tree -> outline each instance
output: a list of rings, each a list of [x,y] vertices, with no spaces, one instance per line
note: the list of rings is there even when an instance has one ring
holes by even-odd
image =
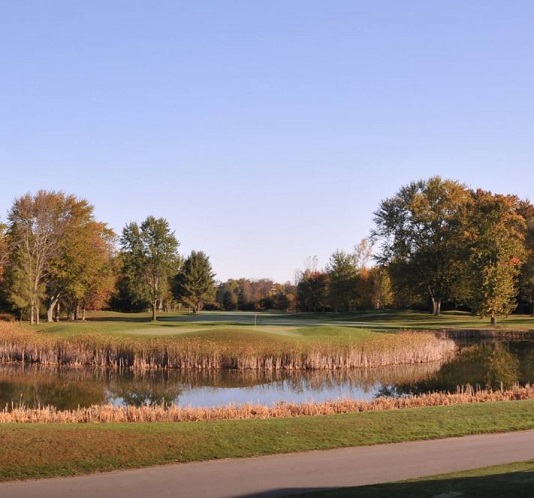
[[[215,300],[222,309],[226,311],[234,311],[238,309],[238,285],[236,281],[232,279],[218,285],[216,292]]]
[[[39,315],[40,305],[45,294],[47,281],[51,273],[52,268],[60,253],[60,249],[67,237],[74,206],[85,203],[78,200],[72,195],[68,196],[61,192],[51,192],[42,190],[33,196],[29,193],[15,200],[8,216],[9,222],[7,236],[10,256],[9,273],[10,300],[20,309],[29,308],[30,316],[30,324],[39,323]]]
[[[167,289],[167,282],[176,272],[179,266],[180,260],[177,250],[179,244],[166,219],[150,216],[140,225],[134,222],[127,225],[123,230],[121,241],[122,275],[124,287],[132,296],[132,302],[146,302],[151,308],[153,321],[157,320],[157,309],[163,298],[164,293]]]
[[[461,247],[461,232],[458,227],[458,211],[469,199],[469,192],[465,186],[455,181],[442,179],[437,176],[426,180],[421,180],[402,187],[394,197],[382,201],[379,208],[374,214],[375,229],[372,234],[372,239],[381,241],[381,253],[376,257],[380,264],[389,268],[391,277],[396,280],[396,287],[406,288],[422,296],[431,297],[434,315],[440,315],[443,300],[455,297],[455,293],[461,289],[459,267],[461,262],[458,252]]]
[[[520,213],[526,221],[525,242],[527,252],[525,262],[522,267],[519,281],[520,289],[520,296],[522,301],[528,305],[528,312],[534,317],[534,205],[527,201],[522,201],[520,208]]]
[[[299,280],[297,286],[297,307],[300,311],[311,312],[326,311],[328,307],[328,275],[324,272],[320,272],[316,270],[307,269],[299,276]]]
[[[200,312],[203,308],[206,302],[210,301],[214,298],[215,290],[215,284],[214,275],[209,258],[203,251],[192,251],[190,255],[185,261],[182,270],[174,277],[173,293],[176,299],[188,306],[190,306],[194,313]]]
[[[379,309],[391,305],[393,302],[393,294],[390,277],[386,269],[382,267],[372,267],[369,273],[369,279],[371,283],[371,296],[372,304],[375,309]]]
[[[354,264],[358,272],[362,271],[367,269],[372,257],[372,251],[373,245],[372,240],[365,238],[355,245],[354,250]]]
[[[0,284],[3,280],[4,270],[6,264],[8,260],[8,248],[6,236],[5,231],[7,227],[4,223],[0,222]]]
[[[353,255],[337,250],[332,255],[327,266],[327,270],[329,283],[328,292],[328,300],[330,307],[336,311],[350,311],[355,305],[357,297],[357,282],[358,275]]]
[[[95,221],[93,213],[94,209],[87,201],[73,198],[66,198],[66,209],[68,213],[68,220],[63,237],[59,242],[55,256],[51,261],[47,276],[45,280],[46,289],[47,317],[49,322],[54,320],[54,312],[59,320],[59,305],[65,306],[71,319],[78,319],[78,314],[81,310],[83,319],[86,306],[90,302],[96,304],[95,300],[97,295],[102,299],[110,294],[113,287],[112,262],[115,234],[103,223]]]
[[[525,220],[519,211],[520,201],[516,196],[495,194],[481,190],[472,193],[473,203],[466,212],[463,227],[470,275],[471,291],[471,302],[475,312],[482,317],[489,317],[493,326],[498,316],[507,316],[517,305],[516,299],[518,291],[517,282],[521,267],[527,256],[524,243]]]

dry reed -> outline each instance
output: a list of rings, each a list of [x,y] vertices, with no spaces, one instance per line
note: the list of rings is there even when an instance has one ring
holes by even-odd
[[[0,423],[104,423],[149,422],[188,422],[218,420],[235,420],[285,418],[391,410],[430,406],[436,406],[532,399],[534,398],[534,386],[528,385],[524,387],[517,386],[509,390],[476,390],[469,386],[460,389],[455,393],[434,393],[403,397],[380,397],[370,401],[344,400],[297,404],[281,402],[272,407],[248,404],[205,408],[198,408],[170,406],[119,407],[110,405],[101,405],[62,411],[49,407],[30,409],[23,407],[14,407],[9,411],[7,406],[0,414]]]
[[[389,365],[414,364],[441,361],[451,356],[456,350],[455,342],[450,339],[438,339],[434,333],[408,332],[381,335],[363,341],[332,344],[326,341],[300,340],[267,340],[235,333],[229,340],[222,334],[216,339],[193,337],[146,339],[124,338],[94,334],[72,337],[61,337],[28,331],[11,324],[0,324],[0,363],[37,363],[45,365],[88,366],[106,368],[124,368],[136,370],[167,369],[196,370],[200,369],[275,370],[327,370],[374,367]]]

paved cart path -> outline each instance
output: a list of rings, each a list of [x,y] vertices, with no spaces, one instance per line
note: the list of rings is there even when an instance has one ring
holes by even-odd
[[[74,498],[113,497],[143,498],[150,497],[165,498],[176,497],[191,498],[280,497],[312,490],[387,482],[486,466],[534,459],[534,430],[519,432],[425,441],[249,458],[171,465],[69,478],[61,478],[0,484],[0,498]]]

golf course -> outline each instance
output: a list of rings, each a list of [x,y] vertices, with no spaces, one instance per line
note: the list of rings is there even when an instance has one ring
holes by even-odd
[[[234,418],[222,419],[214,414],[224,408],[212,409],[202,422],[151,422],[150,415],[124,422],[92,423],[87,419],[70,422],[43,422],[54,407],[31,410],[24,407],[5,407],[3,421],[0,425],[0,479],[4,481],[80,474],[165,464],[327,449],[488,433],[534,429],[532,389],[528,387],[502,398],[487,395],[474,400],[467,392],[441,396],[441,401],[415,401],[410,405],[396,405],[367,411],[361,408],[340,414],[333,403],[327,412],[302,411],[293,416],[270,415],[242,420],[242,412],[236,409]],[[154,323],[149,314],[125,314],[108,312],[88,313],[85,321],[49,323],[31,327],[14,323],[3,323],[0,344],[2,362],[56,363],[58,369],[81,368],[86,362],[94,367],[97,357],[101,367],[120,369],[120,358],[130,359],[122,368],[139,369],[170,369],[173,360],[180,369],[224,368],[321,369],[359,368],[350,363],[356,356],[370,368],[393,361],[411,363],[437,360],[432,357],[454,355],[454,343],[445,332],[467,330],[484,332],[490,328],[483,321],[467,313],[449,312],[438,317],[414,311],[381,311],[373,312],[312,314],[304,313],[204,312],[200,314],[161,314]],[[494,333],[528,338],[534,328],[533,318],[526,316],[511,316],[493,329]],[[9,418],[14,408],[31,413],[31,423],[15,422]],[[147,407],[146,410],[171,411],[171,407]]]

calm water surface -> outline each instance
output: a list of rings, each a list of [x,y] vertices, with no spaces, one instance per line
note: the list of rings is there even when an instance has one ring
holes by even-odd
[[[437,391],[455,391],[457,386],[468,384],[484,387],[506,387],[516,383],[522,384],[534,382],[534,342],[498,342],[473,345],[463,344],[459,353],[451,362],[370,369],[356,369],[348,371],[278,372],[257,373],[252,371],[192,372],[167,371],[153,372],[123,372],[87,369],[50,368],[37,365],[0,365],[0,408],[23,405],[29,407],[50,405],[62,409],[98,404],[133,405],[137,406],[166,403],[182,406],[214,406],[232,403],[253,403],[272,405],[278,402],[315,402],[345,398],[370,399],[379,395],[396,395]]]

